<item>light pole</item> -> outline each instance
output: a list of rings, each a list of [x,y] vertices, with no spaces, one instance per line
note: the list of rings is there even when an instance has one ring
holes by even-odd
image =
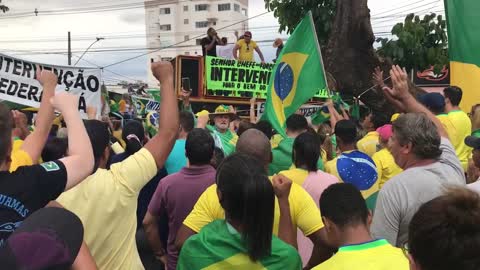
[[[93,45],[101,40],[102,40],[106,39],[102,37],[97,37],[95,41],[88,47],[78,59],[74,65],[75,67],[78,63],[88,51]]]

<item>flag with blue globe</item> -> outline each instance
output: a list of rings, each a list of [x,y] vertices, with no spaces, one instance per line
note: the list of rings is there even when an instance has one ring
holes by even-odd
[[[305,103],[321,90],[327,90],[327,83],[320,49],[318,42],[311,12],[308,12],[288,40],[279,57],[274,68],[272,77],[269,86],[265,108],[265,112],[262,117],[263,120],[268,120],[280,135],[286,136],[285,129],[285,123],[287,118],[294,113]],[[326,93],[329,91],[322,91]]]

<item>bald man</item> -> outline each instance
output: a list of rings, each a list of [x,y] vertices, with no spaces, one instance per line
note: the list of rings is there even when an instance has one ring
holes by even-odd
[[[292,184],[288,199],[290,208],[292,223],[294,227],[298,227],[314,244],[314,248],[310,260],[306,266],[308,270],[329,258],[334,253],[325,243],[325,234],[324,225],[321,219],[320,211],[311,197],[302,187],[292,182]],[[217,189],[217,185],[212,185],[200,196],[191,213],[187,217],[178,231],[175,244],[179,251],[184,243],[190,236],[199,232],[204,226],[217,219],[224,219],[224,212],[218,200]],[[255,157],[260,161],[264,162],[266,173],[268,172],[268,166],[272,159],[271,147],[268,138],[261,131],[254,129],[249,129],[242,134],[237,142],[236,151]],[[273,234],[278,234],[280,215],[278,211],[278,200],[276,200]]]
[[[256,129],[249,129],[244,132],[237,142],[236,152],[242,153],[254,157],[263,162],[266,169],[267,174],[268,172],[268,165],[271,163],[272,159],[271,145],[269,140],[264,134],[264,133]]]

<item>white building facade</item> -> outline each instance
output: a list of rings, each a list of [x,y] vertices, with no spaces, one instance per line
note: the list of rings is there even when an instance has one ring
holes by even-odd
[[[157,87],[158,83],[150,71],[150,63],[153,61],[170,60],[179,55],[202,56],[202,49],[200,43],[202,38],[206,37],[206,33],[209,27],[216,28],[219,38],[226,37],[229,43],[236,43],[235,30],[241,36],[248,28],[248,0],[146,0],[145,5],[146,36],[147,38],[146,46],[150,49],[166,48],[148,55],[148,61],[147,65],[148,73],[148,83],[150,87]]]

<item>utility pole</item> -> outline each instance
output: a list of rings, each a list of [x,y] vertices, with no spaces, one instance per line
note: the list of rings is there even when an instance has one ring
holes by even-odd
[[[71,35],[69,30],[68,35],[68,64],[70,67],[71,63],[72,56],[71,49]]]

